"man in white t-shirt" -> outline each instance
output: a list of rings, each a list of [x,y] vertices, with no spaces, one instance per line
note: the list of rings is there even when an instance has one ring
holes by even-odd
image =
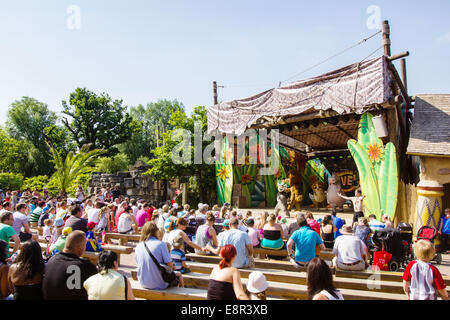
[[[334,267],[345,270],[350,270],[361,271],[366,269],[368,265],[368,250],[365,244],[357,237],[353,235],[352,227],[348,225],[344,225],[340,231],[342,235],[335,239],[333,250],[333,254],[336,254],[332,261]]]

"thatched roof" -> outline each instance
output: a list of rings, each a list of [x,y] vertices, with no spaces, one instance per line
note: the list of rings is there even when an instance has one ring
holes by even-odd
[[[424,94],[416,96],[414,111],[414,118],[407,151],[408,154],[417,155],[444,156],[450,156],[450,94]]]

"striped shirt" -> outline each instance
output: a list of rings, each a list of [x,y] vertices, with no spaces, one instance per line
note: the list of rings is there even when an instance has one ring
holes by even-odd
[[[36,208],[31,215],[29,221],[31,223],[37,223],[39,220],[41,213],[42,215],[43,210],[44,209],[40,207],[36,207]]]
[[[409,263],[404,272],[403,276],[403,280],[410,282],[410,300],[437,300],[437,290],[441,290],[447,288],[441,274],[437,268],[429,263],[424,262],[419,260],[414,260]]]
[[[174,270],[178,271],[183,272],[184,268],[183,269],[182,262],[187,260],[184,252],[182,250],[178,249],[172,249],[170,253],[170,256],[174,264],[176,269]]]

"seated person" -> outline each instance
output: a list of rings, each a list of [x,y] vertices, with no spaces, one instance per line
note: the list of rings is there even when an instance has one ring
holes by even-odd
[[[87,225],[88,231],[86,235],[87,240],[86,247],[86,251],[91,252],[99,252],[104,250],[101,246],[101,244],[97,239],[93,230],[97,224],[94,222],[89,222]]]
[[[309,261],[316,257],[316,247],[319,246],[319,248],[323,250],[325,248],[323,242],[318,233],[310,228],[304,215],[300,215],[297,220],[298,220],[300,228],[294,232],[288,241],[287,246],[288,254],[291,258],[290,260],[293,265],[297,267],[304,267],[308,265]],[[292,247],[295,243],[295,257],[291,252]]]
[[[188,273],[191,271],[190,270],[186,264],[186,257],[184,249],[184,242],[183,238],[181,234],[179,234],[173,239],[172,246],[172,251],[171,249],[170,255],[175,267],[175,271],[178,271],[184,274],[184,273]]]
[[[352,227],[348,225],[344,225],[340,231],[342,235],[338,238],[335,241],[333,252],[335,256],[332,261],[334,267],[345,270],[351,270],[360,271],[365,270],[368,266],[368,250],[364,242],[354,235],[352,231]]]
[[[62,252],[65,246],[66,240],[68,236],[72,231],[72,228],[70,227],[64,227],[66,228],[62,229],[62,233],[60,237],[50,246],[50,254],[53,255],[57,253],[58,252]]]
[[[279,250],[284,249],[285,244],[282,238],[282,233],[283,231],[280,224],[276,223],[276,215],[273,213],[271,213],[268,218],[268,222],[264,225],[263,230],[263,238],[261,242],[261,247],[266,249]]]

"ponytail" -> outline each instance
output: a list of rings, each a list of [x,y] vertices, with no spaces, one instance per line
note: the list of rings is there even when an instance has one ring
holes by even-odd
[[[221,255],[222,259],[219,264],[219,268],[222,269],[226,267],[227,267],[230,262],[236,255],[237,254],[236,249],[233,245],[230,244],[228,245],[223,246],[220,252],[220,257]]]

